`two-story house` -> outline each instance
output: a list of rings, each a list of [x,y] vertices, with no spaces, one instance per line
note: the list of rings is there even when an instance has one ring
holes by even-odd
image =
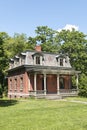
[[[10,59],[10,67],[8,71],[8,97],[12,98],[21,97],[28,97],[32,95],[32,96],[39,97],[41,96],[46,97],[47,95],[66,96],[70,95],[72,96],[78,93],[75,91],[76,90],[72,88],[72,76],[75,75],[76,77],[76,85],[78,90],[78,77],[79,71],[76,71],[71,67],[68,55],[64,54],[54,54],[46,52],[42,52],[41,50],[41,46],[37,45],[39,46],[36,46],[34,51],[26,51],[15,56],[14,58]]]

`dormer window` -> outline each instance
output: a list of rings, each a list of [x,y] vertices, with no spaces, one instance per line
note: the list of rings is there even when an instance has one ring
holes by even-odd
[[[56,59],[57,61],[59,66],[64,67],[65,67],[65,63],[66,55],[62,54],[58,55],[57,54]]]
[[[36,64],[40,64],[40,56],[36,56]]]
[[[14,59],[10,59],[9,64],[10,62],[9,66],[10,64],[10,68],[11,70],[14,66]]]
[[[25,64],[26,54],[27,53],[20,53],[20,65],[21,65]]]
[[[44,60],[44,57],[42,52],[37,52],[32,55],[34,61],[34,65],[42,65],[42,61]]]
[[[63,66],[63,58],[60,58],[60,66]]]
[[[16,56],[14,58],[14,65],[15,67],[19,65],[19,58],[20,57]]]
[[[21,56],[20,60],[20,64],[23,65],[25,62],[25,56]]]

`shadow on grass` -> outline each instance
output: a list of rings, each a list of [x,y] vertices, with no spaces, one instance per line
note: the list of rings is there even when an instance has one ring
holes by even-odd
[[[0,99],[0,107],[6,107],[14,105],[18,103],[18,101],[16,100],[10,100]]]

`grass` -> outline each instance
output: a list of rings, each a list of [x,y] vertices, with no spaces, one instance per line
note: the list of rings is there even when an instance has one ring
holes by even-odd
[[[79,97],[80,96],[76,97],[73,97],[69,98],[71,97],[67,98],[65,98],[69,101],[80,101],[87,102],[87,98]]]
[[[74,103],[62,101],[54,100],[36,99],[16,100],[7,100],[3,99],[5,100],[0,100],[0,130],[87,130],[87,105],[85,104],[78,103]]]

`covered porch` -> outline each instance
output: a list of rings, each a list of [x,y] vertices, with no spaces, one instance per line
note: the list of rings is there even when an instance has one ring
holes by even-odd
[[[51,70],[50,72],[46,71],[40,72],[42,71],[36,72],[38,71],[34,71],[33,73],[28,72],[29,82],[29,96],[41,97],[54,96],[77,96],[78,94],[78,72],[74,71],[75,72],[71,71],[64,71],[66,70],[58,71],[53,71]],[[72,86],[72,76],[75,75],[76,79],[76,84],[74,88]]]

